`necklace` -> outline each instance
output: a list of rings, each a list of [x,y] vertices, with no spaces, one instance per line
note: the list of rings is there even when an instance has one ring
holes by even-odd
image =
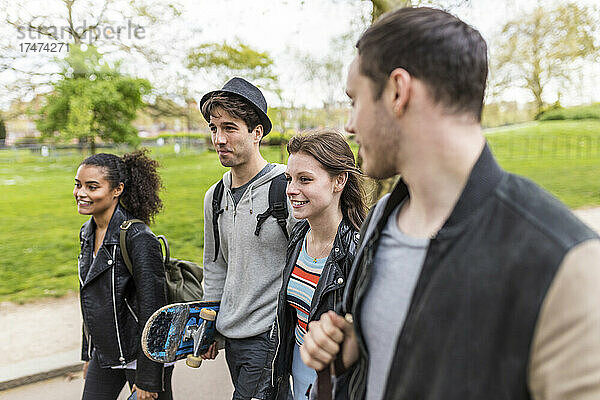
[[[315,256],[309,256],[314,260],[312,261],[316,263],[319,258],[323,258],[323,256],[328,254],[331,250],[333,243],[335,239],[335,234],[333,238],[326,242],[326,244],[317,252],[315,252]],[[311,251],[317,249],[314,239],[312,235],[312,231],[309,231],[310,236],[306,235],[309,240],[307,240],[307,255],[308,253],[308,245],[310,244]]]

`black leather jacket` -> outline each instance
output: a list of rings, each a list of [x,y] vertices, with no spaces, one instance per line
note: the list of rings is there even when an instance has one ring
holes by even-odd
[[[279,294],[276,320],[278,336],[278,343],[274,361],[273,376],[273,383],[277,391],[277,399],[287,399],[287,397],[294,345],[294,332],[296,321],[296,310],[287,303],[287,287],[295,264],[300,253],[304,238],[309,229],[308,221],[304,220],[297,223],[293,228],[288,246],[282,286]],[[341,303],[347,276],[351,268],[359,239],[358,231],[344,218],[338,228],[332,249],[327,259],[313,297],[313,302],[308,321],[318,320],[324,312],[335,309],[336,305]]]
[[[78,263],[78,271],[80,283],[80,298],[84,329],[82,349],[82,360],[89,361],[94,350],[101,367],[125,365],[137,359],[136,385],[147,391],[156,392],[164,390],[163,372],[163,364],[153,362],[144,355],[141,349],[140,336],[145,323],[155,310],[167,304],[164,269],[160,244],[156,237],[148,227],[142,224],[133,224],[129,229],[127,236],[128,251],[133,265],[133,277],[129,272],[122,258],[119,242],[119,228],[122,222],[135,217],[118,204],[111,219],[103,242],[94,260],[93,252],[96,224],[92,218],[83,225],[80,232],[81,248]]]
[[[531,399],[528,384],[528,367],[535,328],[544,298],[565,255],[577,244],[599,236],[580,221],[562,204],[530,181],[500,169],[487,144],[472,170],[466,185],[449,217],[439,232],[431,239],[403,326],[395,343],[389,343],[389,350],[393,353],[383,399],[458,400],[472,399],[501,400]],[[382,198],[363,224],[361,239],[344,296],[342,311],[353,313],[360,358],[348,372],[338,377],[336,399],[363,400],[367,389],[369,356],[364,336],[362,306],[368,290],[377,247],[388,219],[409,194],[407,185],[401,179],[390,195]]]

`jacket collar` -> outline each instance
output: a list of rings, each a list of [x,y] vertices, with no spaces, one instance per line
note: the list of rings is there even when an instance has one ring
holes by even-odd
[[[441,237],[452,235],[473,212],[479,208],[495,189],[502,179],[508,175],[497,163],[486,141],[486,143],[470,174],[466,184],[459,198],[450,215],[436,236]],[[386,205],[382,216],[377,223],[377,231],[381,232],[389,216],[395,208],[409,195],[408,188],[402,178],[395,187]]]
[[[347,242],[344,246],[344,241],[343,239],[351,228],[351,224],[344,217],[338,227],[332,249],[328,256],[328,260],[336,261],[345,257],[347,250]],[[301,242],[304,238],[310,227],[308,221],[304,220],[300,222],[299,228],[294,230],[294,234],[290,239],[290,243],[295,243],[295,247],[301,246]]]
[[[136,218],[129,214],[123,206],[119,203],[116,207],[111,218],[104,240],[103,244],[119,244],[119,239],[120,225],[125,221],[129,219]],[[93,217],[89,220],[84,226],[82,234],[82,239],[86,241],[93,237],[96,227]]]

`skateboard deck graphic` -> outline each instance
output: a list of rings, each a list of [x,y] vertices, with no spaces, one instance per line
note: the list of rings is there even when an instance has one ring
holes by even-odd
[[[193,302],[170,304],[159,309],[149,318],[142,332],[142,348],[147,357],[155,361],[163,363],[173,362],[188,357],[188,366],[199,367],[201,360],[198,356],[204,353],[214,340],[215,332],[215,320],[219,307],[220,302],[197,301]]]

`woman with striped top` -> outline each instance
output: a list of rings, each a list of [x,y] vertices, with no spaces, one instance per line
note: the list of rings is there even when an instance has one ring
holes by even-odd
[[[295,218],[300,220],[293,229],[287,251],[287,260],[283,275],[283,282],[279,297],[277,315],[278,341],[274,365],[274,385],[277,390],[277,400],[306,399],[317,373],[302,363],[299,351],[310,321],[333,309],[341,300],[347,276],[351,267],[358,240],[358,231],[366,212],[360,172],[355,165],[355,158],[347,142],[341,134],[331,131],[320,131],[296,135],[289,142],[287,148],[289,155],[286,176],[288,181],[287,192]]]

